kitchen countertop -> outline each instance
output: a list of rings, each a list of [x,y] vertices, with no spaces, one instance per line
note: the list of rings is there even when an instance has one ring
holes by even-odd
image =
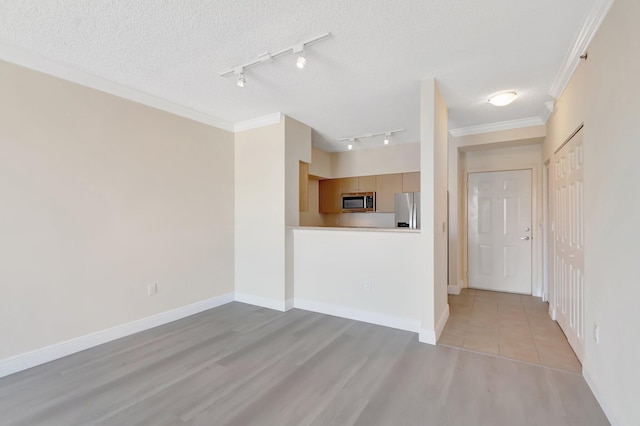
[[[325,227],[303,226],[290,226],[289,229],[300,230],[313,230],[336,231],[346,231],[369,232],[379,232],[412,233],[420,233],[420,229],[396,228],[387,228],[365,227]]]

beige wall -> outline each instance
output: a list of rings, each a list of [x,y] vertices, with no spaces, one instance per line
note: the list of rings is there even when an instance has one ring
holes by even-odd
[[[637,124],[640,113],[640,55],[640,3],[636,0],[617,0],[588,49],[588,60],[582,64],[558,103],[558,109],[547,123],[549,137],[545,144],[545,159],[567,139],[580,122],[584,122],[585,250],[585,350],[583,373],[612,423],[622,425],[637,425],[640,419],[640,407],[638,400],[640,341],[637,337],[637,325],[640,320],[638,305],[640,298],[640,286],[638,280],[640,198],[636,195],[640,175],[638,161],[640,157],[640,129]],[[600,329],[600,344],[592,339],[594,324],[598,324]]]
[[[284,120],[285,131],[284,135],[285,153],[285,201],[286,205],[285,216],[285,222],[286,226],[295,226],[299,225],[299,178],[300,162],[312,163],[311,128],[304,124],[285,115]]]
[[[300,162],[311,163],[312,159],[311,128],[304,124],[285,115],[284,119],[285,129],[284,139],[285,149],[285,221],[285,226],[296,226],[300,225],[299,198],[299,181]],[[285,283],[285,300],[287,304],[286,309],[293,307],[294,287],[293,269],[294,265],[293,254],[293,236],[292,231],[288,230],[285,235],[286,240],[285,244],[286,257],[285,264],[286,268]]]
[[[284,310],[285,290],[285,120],[278,124],[236,133],[235,142],[235,249],[236,256],[235,269],[235,291],[241,300],[277,309]]]
[[[405,144],[391,145],[374,148],[353,151],[339,152],[331,154],[331,177],[335,178],[342,177],[364,176],[373,175],[420,171],[420,143],[409,143]]]
[[[421,132],[420,155],[421,183],[421,234],[420,255],[423,260],[422,273],[424,284],[420,289],[421,311],[421,324],[420,341],[435,343],[444,326],[448,313],[446,271],[447,242],[446,238],[447,216],[447,178],[448,110],[435,80],[431,78],[421,81]]]
[[[284,116],[280,123],[237,133],[235,139],[235,250],[236,254],[235,275],[235,289],[238,300],[280,310],[286,310],[292,306],[293,292],[293,238],[290,230],[286,230],[286,226],[297,226],[299,222],[299,161],[311,162],[311,129],[302,123]]]
[[[1,61],[0,64],[0,231],[0,359],[92,333],[233,291],[234,235],[233,134]],[[158,284],[158,295],[149,298],[146,293],[149,282]]]
[[[444,324],[442,321],[448,316],[447,281],[447,229],[448,225],[447,208],[447,184],[448,178],[447,174],[448,120],[448,110],[443,97],[436,82],[435,88],[434,129],[434,173],[433,177],[434,197],[434,217],[433,221],[434,233],[434,321],[438,338]],[[424,180],[420,183],[425,184]]]
[[[581,62],[573,75],[561,97],[556,101],[555,110],[549,119],[546,126],[547,136],[543,149],[543,155],[544,161],[550,158],[553,154],[570,135],[583,123],[585,115],[586,99],[587,92],[584,90],[585,84],[585,71],[584,62]]]
[[[312,148],[312,158],[311,163],[309,166],[309,174],[313,176],[324,178],[332,178],[332,157],[330,153],[320,150],[316,148]]]

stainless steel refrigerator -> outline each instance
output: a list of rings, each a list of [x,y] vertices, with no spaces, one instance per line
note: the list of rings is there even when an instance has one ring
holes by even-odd
[[[420,192],[414,192],[410,193],[395,193],[395,227],[399,228],[420,229]]]

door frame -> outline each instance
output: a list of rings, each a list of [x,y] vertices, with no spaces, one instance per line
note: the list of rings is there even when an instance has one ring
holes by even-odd
[[[552,237],[551,210],[550,212],[551,200],[550,198],[552,193],[551,188],[551,160],[547,159],[543,164],[542,205],[542,228],[541,232],[542,244],[541,264],[542,282],[542,301],[546,302],[550,302],[551,297],[550,292],[552,288],[552,275],[549,267],[553,264],[552,259],[553,254],[552,245]],[[555,312],[551,307],[551,303],[549,303],[550,307],[550,315],[555,321]]]
[[[480,173],[525,170],[531,171],[531,198],[532,219],[531,234],[532,238],[531,263],[531,282],[532,296],[541,297],[542,293],[540,262],[542,243],[541,223],[539,221],[538,206],[538,184],[539,174],[538,167],[532,165],[530,167],[496,169],[490,168],[471,168],[464,171],[464,178],[462,184],[462,195],[460,198],[462,205],[461,213],[462,213],[461,223],[460,242],[462,250],[462,255],[463,275],[465,283],[465,287],[468,288],[468,210],[467,202],[468,190],[468,175],[472,173]]]

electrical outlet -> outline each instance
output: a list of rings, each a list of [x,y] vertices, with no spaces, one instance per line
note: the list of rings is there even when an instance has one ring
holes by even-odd
[[[371,292],[372,290],[372,281],[370,280],[365,280],[363,283],[363,287],[367,292]]]
[[[594,340],[596,343],[597,345],[599,342],[599,337],[600,339],[599,332],[599,326],[596,322],[596,324],[594,324],[594,328],[593,335]]]
[[[147,292],[148,296],[152,296],[157,294],[157,284],[155,283],[151,283],[153,284],[148,284],[147,288]]]

